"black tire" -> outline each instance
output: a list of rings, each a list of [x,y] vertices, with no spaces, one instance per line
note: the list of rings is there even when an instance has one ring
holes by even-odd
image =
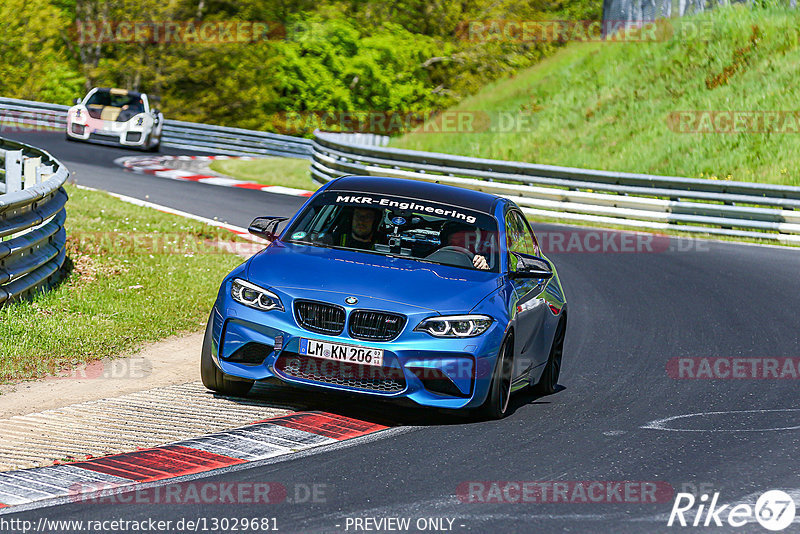
[[[563,354],[563,347],[566,329],[566,315],[558,323],[550,353],[544,370],[540,379],[533,389],[536,394],[547,395],[555,393],[559,378]]]
[[[209,318],[207,325],[201,352],[201,379],[205,387],[209,389],[225,395],[234,396],[246,396],[252,387],[254,382],[253,380],[234,378],[224,374],[214,363],[211,355],[212,347],[212,314]]]
[[[144,146],[144,150],[148,152],[154,153],[158,153],[160,148],[160,139],[156,143],[151,146],[152,138],[152,134],[149,134],[147,140],[147,141]]]
[[[507,413],[511,391],[511,385],[513,369],[513,338],[509,335],[503,343],[499,352],[488,394],[484,403],[478,410],[479,418],[493,420],[504,418]]]

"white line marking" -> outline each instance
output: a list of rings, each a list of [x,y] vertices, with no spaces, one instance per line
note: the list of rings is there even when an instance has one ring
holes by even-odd
[[[231,178],[219,177],[210,177],[208,178],[203,178],[198,180],[198,182],[206,184],[216,185],[223,186],[232,186],[243,182]],[[197,176],[197,173],[192,174]]]
[[[670,428],[664,426],[668,423],[675,420],[712,415],[726,415],[744,413],[764,413],[787,412],[800,412],[800,409],[770,409],[748,410],[702,412],[673,416],[652,421],[639,428],[646,429],[661,430],[679,432],[759,432],[772,431],[795,430],[800,429],[800,425],[794,426],[770,428],[748,429],[692,429]]]
[[[151,208],[167,213],[195,220],[209,225],[226,229],[238,234],[252,241],[266,244],[266,241],[260,239],[254,236],[251,236],[246,228],[236,226],[221,222],[172,208],[131,197],[86,186],[75,184],[78,189],[106,193],[122,201],[139,206]]]
[[[272,185],[265,185],[261,190],[273,193],[285,194],[296,195],[301,195],[309,192],[301,189]]]

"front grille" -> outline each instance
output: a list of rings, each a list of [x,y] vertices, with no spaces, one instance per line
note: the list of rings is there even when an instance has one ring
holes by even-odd
[[[345,320],[345,311],[342,307],[330,304],[315,301],[301,300],[297,300],[294,305],[295,311],[295,317],[299,325],[309,330],[317,333],[338,335],[343,331]]]
[[[367,366],[303,356],[292,353],[281,355],[276,362],[275,366],[277,371],[287,376],[318,382],[374,392],[385,393],[397,393],[406,389],[406,382],[402,370],[395,368],[372,366]]]
[[[376,311],[362,310],[357,310],[351,313],[349,323],[349,333],[352,338],[371,341],[388,341],[393,339],[399,335],[406,323],[406,318],[402,315]]]
[[[141,139],[142,132],[126,132],[126,141],[129,142],[139,142]]]
[[[83,135],[85,130],[85,125],[76,124],[72,124],[71,127],[72,132],[76,134]]]

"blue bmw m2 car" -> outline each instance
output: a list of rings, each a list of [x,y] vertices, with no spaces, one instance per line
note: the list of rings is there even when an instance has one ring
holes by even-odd
[[[336,390],[373,398],[407,399],[420,406],[481,411],[483,417],[500,418],[506,414],[511,392],[530,385],[545,394],[554,392],[560,372],[567,317],[565,297],[555,267],[541,252],[535,236],[521,210],[513,201],[488,194],[439,184],[391,178],[347,176],[329,182],[306,202],[280,233],[275,230],[286,218],[260,217],[254,220],[249,231],[272,240],[270,245],[231,272],[222,283],[207,326],[201,361],[202,380],[207,388],[229,395],[246,395],[254,381],[273,377],[295,386]]]

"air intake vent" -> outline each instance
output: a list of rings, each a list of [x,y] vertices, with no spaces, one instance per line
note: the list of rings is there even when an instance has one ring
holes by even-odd
[[[402,315],[377,311],[361,310],[357,310],[351,313],[349,324],[349,333],[352,338],[371,341],[388,341],[394,339],[399,335],[406,323],[406,317]]]
[[[330,304],[320,302],[304,300],[297,300],[294,305],[295,311],[295,317],[299,325],[308,330],[319,333],[333,335],[338,335],[343,331],[345,322],[345,311],[342,307]]]
[[[234,353],[227,357],[222,358],[228,361],[250,364],[261,364],[268,355],[274,350],[273,346],[263,344],[255,342],[249,342],[235,351]]]

